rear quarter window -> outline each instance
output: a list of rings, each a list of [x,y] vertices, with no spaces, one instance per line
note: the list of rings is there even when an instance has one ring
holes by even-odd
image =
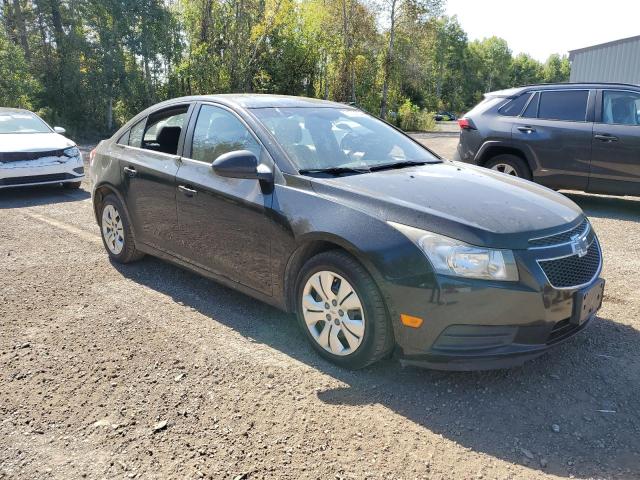
[[[532,93],[528,92],[510,100],[506,104],[499,108],[498,112],[502,115],[507,116],[518,116],[524,109],[527,102]]]
[[[586,116],[589,90],[566,90],[564,91],[547,91],[541,92],[538,111],[538,118],[553,120],[576,121],[586,121]]]

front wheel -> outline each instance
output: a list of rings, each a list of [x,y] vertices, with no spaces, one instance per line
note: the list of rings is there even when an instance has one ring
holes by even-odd
[[[522,158],[511,154],[501,154],[492,158],[486,163],[485,167],[499,172],[529,180],[532,178],[529,168]]]
[[[301,327],[314,349],[323,357],[338,365],[353,369],[363,368],[379,360],[391,352],[394,346],[393,333],[382,297],[374,281],[361,264],[345,252],[336,250],[321,253],[310,259],[303,267],[298,277],[297,288],[297,317]]]

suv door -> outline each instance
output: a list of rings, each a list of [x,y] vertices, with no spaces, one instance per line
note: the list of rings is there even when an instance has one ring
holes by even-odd
[[[264,191],[259,181],[250,179],[225,178],[217,175],[212,168],[212,162],[223,153],[244,149],[253,152],[262,162],[272,164],[269,155],[243,121],[234,113],[225,107],[206,103],[199,106],[190,125],[184,156],[177,174],[177,210],[180,233],[180,257],[193,264],[268,295],[272,294],[270,242],[271,232],[275,225],[269,214],[272,203],[271,191]]]
[[[160,250],[170,252],[175,251],[175,236],[177,225],[175,194],[175,176],[178,168],[184,133],[191,104],[179,104],[154,112],[131,128],[128,141],[120,160],[122,180],[122,188],[127,208],[133,223],[136,240]]]
[[[533,174],[536,181],[552,188],[586,189],[590,170],[592,129],[595,92],[588,89],[560,89],[556,90],[540,90],[532,96],[522,114],[514,119],[512,130],[512,141],[515,146],[526,152],[533,165]]]
[[[598,93],[598,109],[593,130],[593,150],[588,191],[598,193],[605,193],[623,195],[640,195],[640,92],[628,90],[603,90]]]

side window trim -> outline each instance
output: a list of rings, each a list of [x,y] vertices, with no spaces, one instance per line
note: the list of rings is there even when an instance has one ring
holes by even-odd
[[[225,105],[215,102],[208,102],[199,102],[195,105],[188,124],[185,134],[183,153],[183,157],[192,161],[208,164],[211,163],[192,158],[193,139],[195,132],[195,128],[200,111],[205,104],[219,108],[228,112],[238,119],[252,136],[260,148],[261,153],[260,157],[263,157],[267,150],[262,142],[253,130],[242,117],[230,108]]]

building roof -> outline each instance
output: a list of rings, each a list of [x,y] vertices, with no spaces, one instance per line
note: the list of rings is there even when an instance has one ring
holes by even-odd
[[[603,43],[578,49],[570,50],[569,54],[570,60],[575,54],[591,50],[605,47],[609,47],[633,41],[640,41],[640,35],[625,38]]]

